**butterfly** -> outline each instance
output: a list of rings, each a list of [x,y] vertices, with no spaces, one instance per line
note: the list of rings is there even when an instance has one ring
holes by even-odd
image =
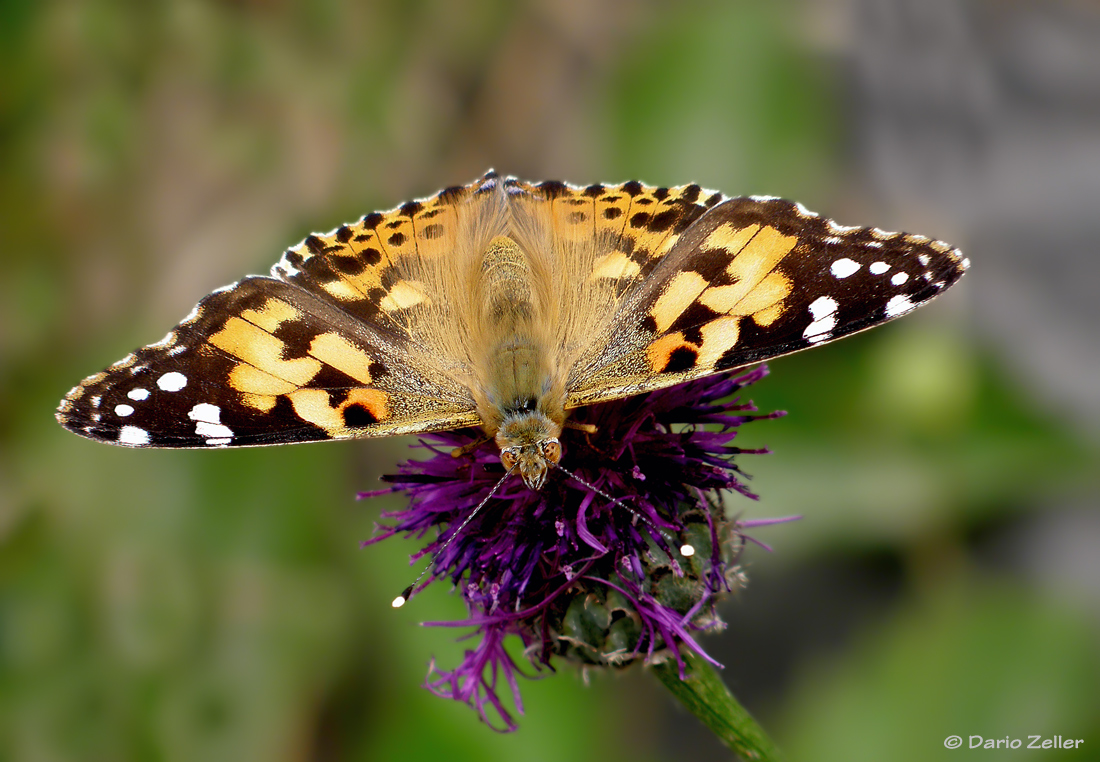
[[[406,434],[478,426],[499,445],[503,465],[537,490],[561,455],[560,435],[573,408],[655,390],[822,344],[903,316],[953,285],[970,264],[953,246],[928,237],[838,224],[788,200],[759,196],[730,198],[695,184],[668,188],[633,182],[581,187],[554,181],[531,183],[490,172],[479,179],[315,235],[286,251],[269,276],[250,276],[208,295],[164,339],[134,352],[71,389],[56,414],[63,427],[94,440],[131,447],[217,448]]]

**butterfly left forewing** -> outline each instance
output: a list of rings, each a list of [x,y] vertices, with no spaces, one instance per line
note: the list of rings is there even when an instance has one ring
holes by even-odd
[[[158,343],[140,349],[72,389],[63,401],[56,416],[65,428],[90,439],[128,446],[173,447],[249,446],[430,431],[477,424],[479,420],[467,389],[439,370],[433,361],[412,353],[396,336],[384,334],[349,317],[334,306],[296,286],[272,278],[250,277],[206,297],[190,316]]]
[[[766,198],[735,198],[716,206],[684,232],[636,294],[622,306],[594,358],[571,368],[567,408],[664,387],[786,354],[854,333],[903,315],[945,290],[959,278],[968,264],[952,246],[921,236],[842,226],[785,200]]]
[[[455,187],[307,238],[284,254],[269,278],[251,277],[206,297],[192,314],[162,341],[142,349],[73,389],[62,403],[57,417],[67,428],[94,439],[134,446],[189,447],[251,445],[410,433],[480,424],[470,388],[474,349],[463,329],[469,306],[463,301],[462,274],[476,267],[477,249],[502,229],[504,203],[495,172],[469,185]]]

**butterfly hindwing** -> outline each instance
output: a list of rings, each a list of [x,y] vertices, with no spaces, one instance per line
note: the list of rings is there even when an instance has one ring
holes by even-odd
[[[300,288],[271,278],[250,277],[206,297],[190,316],[160,342],[140,349],[74,388],[59,407],[58,418],[66,428],[89,438],[130,446],[189,447],[259,445],[436,430],[476,424],[478,420],[467,390],[423,362],[409,361],[396,338],[374,331]]]
[[[663,387],[772,358],[845,336],[903,315],[942,292],[959,278],[968,264],[952,246],[921,236],[842,226],[781,198],[733,198],[711,209],[680,236],[672,250],[620,311],[598,358],[572,369],[568,408]]]

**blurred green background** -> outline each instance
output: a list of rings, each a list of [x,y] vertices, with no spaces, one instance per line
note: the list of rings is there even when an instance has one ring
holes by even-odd
[[[643,671],[583,677],[571,668],[522,686],[527,712],[516,734],[494,735],[468,709],[420,689],[430,658],[452,667],[465,647],[452,631],[417,627],[419,621],[461,617],[461,602],[440,587],[396,612],[387,603],[410,579],[408,542],[357,549],[389,502],[352,500],[409,453],[407,439],[225,452],[136,451],[104,447],[65,433],[52,419],[57,400],[81,378],[160,336],[211,289],[269,267],[284,248],[308,234],[478,176],[489,167],[531,179],[682,184],[792,197],[843,222],[913,230],[962,244],[975,266],[959,287],[916,316],[824,349],[781,360],[751,395],[763,409],[788,409],[788,418],[746,427],[741,444],[775,452],[742,460],[763,500],[733,503],[749,518],[801,514],[804,520],[757,531],[777,552],[748,551],[749,589],[724,609],[731,629],[704,643],[726,665],[725,678],[795,760],[925,760],[976,753],[943,749],[946,735],[1084,737],[1079,751],[986,753],[997,758],[1100,760],[1100,464],[1095,291],[1100,128],[1100,15],[1094,2],[854,0],[755,2],[425,1],[349,4],[332,1],[24,2],[0,1],[0,746],[0,760],[723,760],[726,752]]]

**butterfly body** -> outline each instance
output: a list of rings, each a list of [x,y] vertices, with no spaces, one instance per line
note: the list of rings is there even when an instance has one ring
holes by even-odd
[[[550,343],[533,287],[534,275],[528,257],[516,241],[508,236],[499,236],[491,240],[481,263],[480,308],[476,318],[487,338],[484,371],[475,389],[482,429],[497,442],[506,469],[517,468],[528,487],[538,490],[545,479],[548,460],[555,463],[561,458],[559,436],[565,419],[563,378],[555,371],[554,348]]]
[[[532,184],[490,173],[479,180],[308,238],[286,252],[269,277],[251,276],[209,295],[161,341],[137,351],[71,390],[56,413],[62,425],[82,436],[124,446],[185,447],[246,446],[423,432],[477,425],[498,441],[506,468],[516,467],[529,486],[538,486],[561,453],[558,438],[571,408],[657,389],[824,343],[903,315],[953,285],[968,265],[955,248],[927,237],[841,226],[788,201],[769,198],[729,198],[693,185],[662,189],[635,182],[577,187],[555,182]]]
[[[532,296],[532,273],[521,248],[513,239],[502,236],[492,240],[483,261],[482,297],[476,317],[488,351],[482,356],[481,373],[474,387],[482,424],[490,435],[495,435],[505,413],[536,408],[555,419],[559,426],[564,421],[564,397],[561,378],[555,379],[553,349],[549,344],[547,333],[541,326],[540,306]]]

